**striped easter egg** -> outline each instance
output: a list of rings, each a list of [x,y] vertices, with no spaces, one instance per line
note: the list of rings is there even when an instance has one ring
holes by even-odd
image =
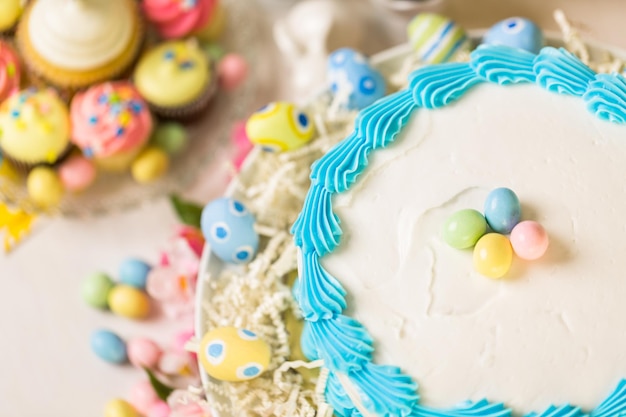
[[[417,53],[420,60],[426,63],[432,64],[445,62],[450,60],[459,52],[463,50],[469,50],[470,42],[464,30],[453,21],[444,16],[432,13],[421,13],[412,19],[407,28],[409,42]]]

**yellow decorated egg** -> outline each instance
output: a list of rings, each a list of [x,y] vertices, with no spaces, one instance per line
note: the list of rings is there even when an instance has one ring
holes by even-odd
[[[110,290],[108,297],[108,304],[111,311],[116,314],[125,317],[133,319],[139,319],[147,317],[150,311],[150,302],[148,296],[142,291],[129,285],[119,284]]]
[[[45,208],[52,207],[58,205],[63,197],[64,191],[63,184],[54,170],[47,167],[41,166],[33,169],[29,174],[27,178],[27,188],[30,198],[38,205]]]
[[[271,151],[284,151],[297,149],[312,139],[314,132],[313,124],[311,118],[304,112],[291,103],[285,102],[273,102],[263,107],[253,114],[248,120],[246,124],[246,133],[249,139],[252,143],[263,147],[264,150]]]
[[[262,374],[267,368],[270,362],[271,350],[268,344],[257,336],[254,332],[244,329],[240,329],[233,327],[219,327],[205,334],[201,342],[198,354],[203,367],[210,376],[218,380],[235,382],[253,379]]]
[[[156,180],[165,174],[169,166],[169,158],[166,152],[159,148],[151,146],[149,146],[141,152],[132,164],[131,169],[132,176],[138,183],[145,184]]]

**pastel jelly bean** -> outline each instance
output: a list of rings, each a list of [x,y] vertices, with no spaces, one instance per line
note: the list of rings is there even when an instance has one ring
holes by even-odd
[[[87,188],[95,181],[96,175],[96,169],[92,161],[82,156],[73,156],[61,164],[58,171],[59,178],[66,189],[72,192],[79,192]]]
[[[486,233],[487,225],[485,218],[481,213],[473,209],[463,209],[454,213],[448,218],[444,224],[442,235],[445,242],[452,247],[458,249],[464,249],[474,246],[479,239]]]
[[[201,341],[198,355],[202,366],[209,375],[219,380],[232,382],[248,380],[258,377],[267,369],[271,358],[271,350],[268,344],[251,331],[232,327],[218,327],[205,334]]]
[[[152,144],[162,149],[170,155],[175,155],[180,153],[187,146],[188,140],[188,135],[184,126],[179,123],[173,122],[164,122],[158,124],[153,133],[151,139],[151,144]]]
[[[107,330],[98,330],[93,332],[91,338],[91,346],[92,350],[98,357],[107,362],[115,364],[121,364],[127,362],[127,351],[125,342],[116,334]]]
[[[508,234],[520,220],[521,214],[521,206],[517,196],[510,188],[496,188],[489,193],[486,199],[484,207],[484,212],[485,218],[490,228],[497,233]]]
[[[158,147],[152,146],[147,146],[133,162],[131,166],[131,172],[134,179],[139,183],[143,184],[152,182],[163,176],[167,171],[169,167],[169,157],[165,151]]]
[[[448,61],[452,59],[461,52],[469,50],[471,43],[464,30],[454,22],[448,18],[439,14],[429,13],[420,13],[408,24],[407,31],[409,42],[416,52],[419,59],[424,62],[429,63],[439,63]]]
[[[152,267],[147,263],[139,259],[133,258],[128,258],[121,263],[119,270],[119,278],[120,282],[140,289],[145,289],[147,277]]]
[[[327,77],[331,91],[335,94],[347,93],[346,100],[343,104],[347,109],[360,110],[368,106],[384,96],[386,92],[386,86],[385,79],[379,71],[370,65],[366,57],[358,52],[348,48],[343,48],[333,52],[329,56],[327,66]]]
[[[167,403],[161,400],[160,400],[151,405],[146,414],[146,417],[170,417],[171,413],[171,409]]]
[[[531,20],[519,17],[511,17],[497,23],[488,30],[483,39],[483,44],[498,45],[502,45],[522,49],[535,54],[538,53],[544,44],[544,38],[541,29]]]
[[[286,102],[275,102],[268,104],[260,109],[250,116],[246,123],[246,135],[253,144],[261,146],[265,150],[270,152],[291,150],[299,148],[308,142],[313,138],[314,132],[313,122],[307,113],[297,108],[294,104]]]
[[[486,277],[493,278],[501,278],[508,272],[511,266],[513,255],[511,244],[506,236],[496,233],[488,233],[479,239],[474,248],[473,257],[473,262],[475,270]]]
[[[116,314],[131,319],[139,319],[144,318],[150,313],[150,302],[147,295],[142,291],[134,287],[122,284],[118,284],[110,292],[108,298],[108,304],[111,311]]]
[[[48,208],[56,206],[60,203],[64,193],[64,187],[57,173],[51,168],[43,166],[35,167],[28,175],[27,180],[27,188],[28,194],[34,203],[44,208]]]
[[[149,380],[145,379],[135,384],[131,389],[129,396],[129,401],[136,410],[145,416],[153,405],[160,401],[158,396],[151,384]]]
[[[254,217],[241,202],[231,198],[221,198],[211,202],[204,207],[201,218],[201,225],[202,231],[213,252],[225,262],[239,264],[247,263],[253,259],[258,249],[259,237],[254,228],[255,221]]]
[[[161,348],[152,340],[145,338],[137,337],[139,338],[134,338],[128,341],[127,348],[129,361],[135,366],[139,368],[143,368],[154,369],[157,365],[162,352]]]
[[[104,309],[108,307],[108,297],[111,290],[115,285],[112,279],[105,273],[98,272],[88,276],[83,282],[82,285],[81,292],[83,300],[89,305],[95,308]]]
[[[524,221],[517,224],[513,229],[510,236],[511,244],[516,255],[522,259],[533,260],[540,258],[544,255],[549,245],[549,238],[545,229],[538,223],[534,221]]]
[[[140,417],[139,413],[135,409],[130,403],[124,400],[120,399],[114,399],[107,403],[104,414],[105,417]]]

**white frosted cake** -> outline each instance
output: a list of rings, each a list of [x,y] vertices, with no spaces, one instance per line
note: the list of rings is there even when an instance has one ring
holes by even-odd
[[[538,55],[508,47],[486,46],[473,51],[470,62],[425,67],[412,74],[410,87],[379,101],[359,114],[354,132],[313,166],[311,189],[293,232],[299,251],[299,278],[294,292],[307,322],[301,344],[310,360],[322,359],[329,374],[324,396],[339,416],[578,416],[609,417],[626,415],[626,338],[622,323],[626,308],[625,212],[626,208],[626,80],[620,75],[597,75],[566,51],[546,47]],[[531,262],[515,257],[506,276],[492,280],[473,270],[471,250],[451,249],[441,238],[442,225],[451,214],[463,208],[482,209],[488,193],[499,186],[513,189],[521,201],[522,220],[540,221],[550,236],[550,246],[543,258]]]

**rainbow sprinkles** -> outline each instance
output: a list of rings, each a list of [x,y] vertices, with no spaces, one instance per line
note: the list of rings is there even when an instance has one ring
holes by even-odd
[[[449,409],[436,409],[421,405],[417,384],[397,367],[372,363],[373,339],[362,324],[352,318],[342,314],[347,307],[345,290],[339,280],[324,269],[319,259],[338,249],[342,233],[339,219],[333,211],[333,195],[348,191],[367,166],[369,153],[389,146],[407,124],[412,114],[419,108],[434,109],[446,106],[459,99],[474,86],[486,82],[502,85],[534,83],[551,92],[581,98],[588,110],[598,118],[621,124],[626,124],[626,81],[622,75],[597,74],[566,50],[546,47],[538,55],[502,46],[482,46],[471,53],[469,62],[427,66],[416,71],[410,76],[410,87],[384,98],[362,111],[356,120],[354,132],[313,165],[311,175],[311,185],[301,213],[292,229],[298,251],[299,275],[294,294],[306,321],[302,342],[303,351],[310,360],[323,360],[329,375],[324,397],[339,416],[459,417],[463,416],[504,417],[515,415],[514,411],[499,403],[491,403],[486,400],[468,401]],[[626,412],[626,380],[622,380],[608,398],[592,410],[585,411],[573,405],[551,406],[544,411],[527,414],[527,417],[614,417]]]

